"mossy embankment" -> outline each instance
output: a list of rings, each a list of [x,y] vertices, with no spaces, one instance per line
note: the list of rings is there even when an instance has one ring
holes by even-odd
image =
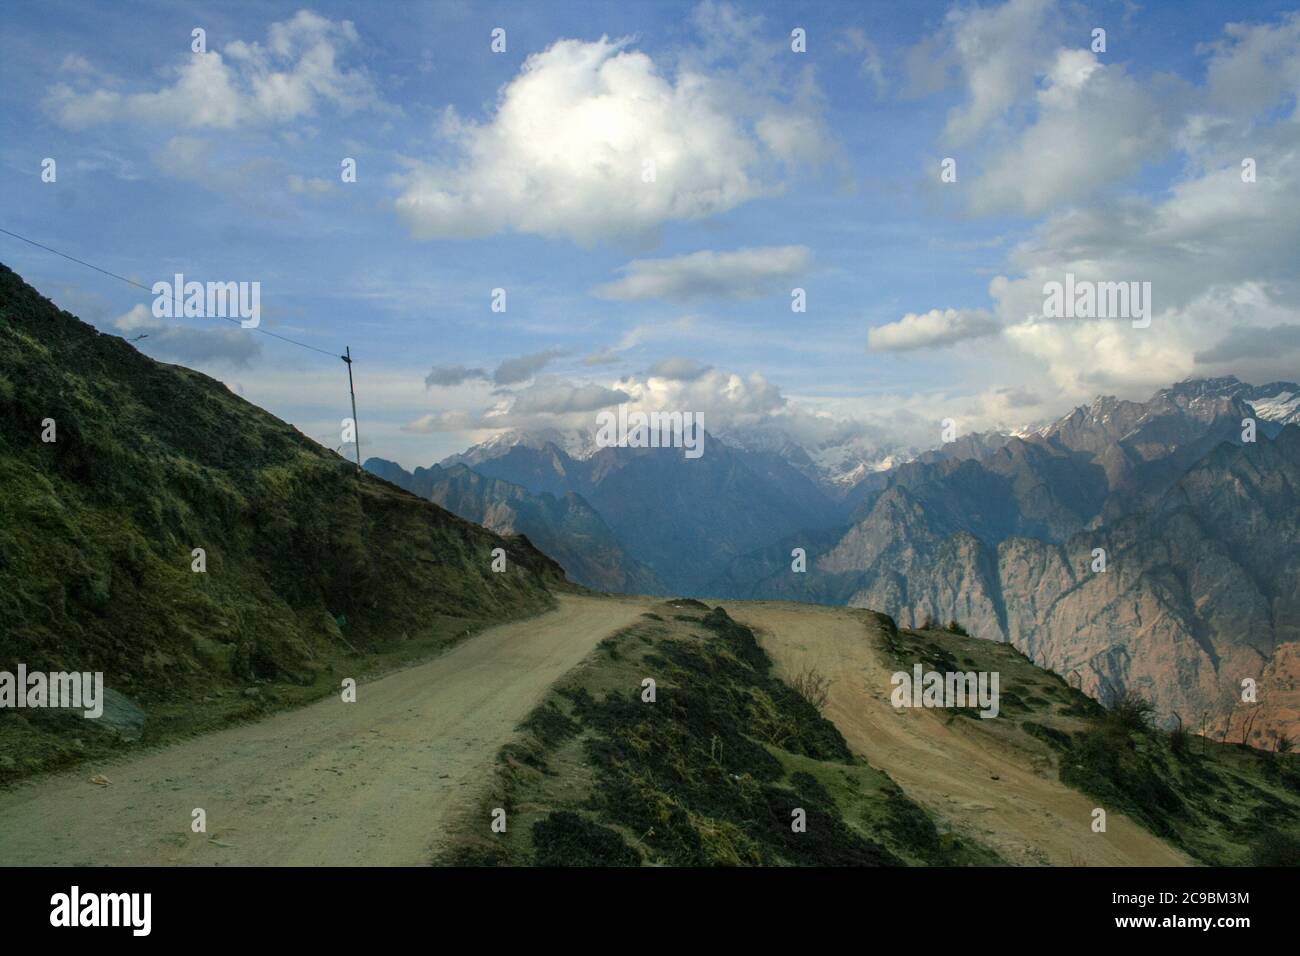
[[[144,743],[250,716],[337,689],[339,679],[433,652],[480,626],[552,607],[549,588],[565,586],[562,570],[523,539],[498,536],[368,475],[206,375],[149,359],[119,337],[103,334],[48,302],[10,270],[0,265],[0,671],[103,671],[106,686],[145,707]],[[46,711],[0,710],[0,783],[122,749],[124,741],[103,724]],[[491,551],[499,546],[507,551],[507,572],[491,572]],[[322,376],[344,375],[322,355]],[[195,549],[202,549],[207,570],[194,571]]]
[[[1150,707],[1134,694],[1104,706],[1075,689],[1056,673],[1039,668],[1010,644],[985,641],[942,629],[884,631],[880,644],[887,660],[905,670],[919,661],[928,671],[998,671],[1001,677],[1000,712],[995,732],[1030,761],[1045,753],[1063,784],[1092,798],[1106,813],[1122,812],[1151,833],[1207,865],[1300,865],[1300,756],[1218,742],[1191,733],[1159,728]],[[954,710],[952,719],[978,718],[974,708]]]
[[[842,736],[814,705],[773,675],[771,663],[749,629],[733,621],[722,607],[710,609],[696,600],[665,603],[637,624],[608,639],[561,683],[520,728],[520,738],[502,749],[491,797],[469,816],[444,853],[441,862],[465,865],[980,865],[1000,862],[995,854],[974,842],[948,834],[883,773],[851,754]],[[506,811],[506,832],[492,832],[492,811]],[[647,700],[647,680],[654,681],[654,701]]]
[[[1300,865],[1300,755],[1274,752],[1158,729],[1130,701],[1121,701],[1068,737],[1049,736],[1047,740],[1060,754],[1060,780],[1098,800],[1099,806],[1118,808],[1156,834],[1207,865]]]

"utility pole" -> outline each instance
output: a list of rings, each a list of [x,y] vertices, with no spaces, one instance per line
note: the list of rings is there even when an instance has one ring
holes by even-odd
[[[357,415],[352,370],[352,360],[350,354],[350,347],[345,347],[345,354],[339,357],[348,365],[349,385],[351,400],[353,427],[357,472],[360,476],[362,469],[360,451],[359,432],[357,422]]]

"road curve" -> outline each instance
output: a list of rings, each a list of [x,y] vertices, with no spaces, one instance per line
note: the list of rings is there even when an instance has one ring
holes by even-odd
[[[338,695],[258,722],[219,731],[101,768],[90,766],[39,778],[0,795],[0,865],[416,865],[428,862],[441,835],[456,815],[475,807],[490,779],[496,753],[556,679],[578,664],[602,638],[635,621],[649,605],[639,600],[558,595],[559,608],[539,616],[486,630],[437,658],[359,686],[356,703],[343,703]],[[207,833],[191,833],[192,811],[206,811]],[[112,782],[105,787],[88,782],[100,769]]]

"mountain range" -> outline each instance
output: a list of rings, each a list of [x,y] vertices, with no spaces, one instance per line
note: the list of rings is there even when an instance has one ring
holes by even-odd
[[[375,458],[360,479],[347,462],[198,372],[158,363],[56,308],[6,269],[0,272],[0,580],[1,658],[37,669],[107,669],[109,687],[148,704],[251,680],[315,684],[336,653],[360,653],[395,634],[420,634],[430,623],[502,619],[548,605],[563,576],[597,590],[739,599],[781,598],[876,609],[909,626],[954,621],[977,637],[1009,643],[1102,701],[1136,690],[1167,719],[1262,746],[1300,732],[1300,389],[1288,381],[1255,386],[1230,378],[1182,381],[1139,403],[1105,396],[1047,425],[1007,435],[971,435],[846,485],[795,446],[739,446],[706,434],[703,458],[687,459],[676,449],[596,448],[580,436],[507,436],[414,473]],[[509,555],[510,574],[490,571],[497,547]]]
[[[462,464],[415,469],[411,474],[392,462],[372,457],[364,463],[367,470],[420,497],[430,500],[451,512],[501,534],[526,536],[529,541],[561,564],[575,582],[594,589],[622,593],[661,593],[664,587],[652,571],[626,554],[605,521],[582,497],[571,491],[558,496],[548,492],[533,494],[520,485],[483,475]]]
[[[102,721],[57,708],[0,708],[0,856],[20,861],[285,862],[302,858],[385,863],[424,858],[425,836],[436,833],[454,862],[715,865],[1217,864],[1295,862],[1295,757],[1203,742],[1152,728],[1140,708],[1102,709],[1066,682],[1081,672],[1162,701],[1170,680],[1184,714],[1243,672],[1257,673],[1267,713],[1249,739],[1285,726],[1277,688],[1294,681],[1300,428],[1269,426],[1258,442],[1221,441],[1168,484],[1153,440],[1125,468],[1075,471],[1055,460],[1092,461],[1054,431],[966,442],[901,468],[848,502],[793,465],[789,451],[742,449],[710,437],[704,460],[615,448],[574,455],[556,445],[497,444],[477,460],[561,491],[535,490],[455,462],[411,471],[372,459],[369,475],[203,374],[158,362],[73,318],[0,267],[0,671],[101,671],[106,689]],[[830,604],[893,603],[913,618],[959,604],[967,627],[902,627],[877,611],[766,601],[703,602],[574,594],[550,550],[570,575],[607,589],[669,588],[651,562],[688,547],[695,568],[723,568],[705,587],[785,591]],[[1000,720],[985,722],[973,708],[897,711],[890,673],[915,667],[1001,674]],[[1160,398],[1167,415],[1198,415],[1212,428],[1246,399],[1187,384]],[[221,829],[179,843],[170,792],[204,792]],[[1045,673],[1030,657],[1093,656],[1069,672]],[[1145,503],[1112,523],[1100,517],[1121,491]],[[1113,840],[1098,840],[1090,824],[1096,805],[1110,811]],[[807,572],[788,571],[783,547],[807,549]],[[486,823],[502,803],[512,814],[507,838]],[[792,805],[808,815],[810,840],[788,824]],[[1106,571],[1084,570],[1098,546],[1110,555]],[[645,673],[659,677],[655,707],[643,698]],[[78,766],[115,760],[102,774]]]
[[[622,577],[621,589],[738,599],[782,598],[877,609],[909,626],[957,620],[974,635],[1011,643],[1102,701],[1134,690],[1150,698],[1164,717],[1235,737],[1250,719],[1253,743],[1300,732],[1300,629],[1300,384],[1279,382],[1256,386],[1226,377],[1180,382],[1141,402],[1103,396],[1049,424],[1006,434],[974,433],[889,468],[859,467],[857,480],[846,485],[842,469],[821,469],[803,449],[752,450],[709,435],[704,456],[694,462],[671,450],[594,447],[579,434],[504,435],[441,463],[436,500],[466,518],[525,533],[559,561],[574,579],[598,587]],[[555,503],[582,514],[581,528],[601,528],[597,577]],[[1264,689],[1257,705],[1240,699],[1240,682],[1250,677]],[[380,474],[397,466],[373,460],[366,465]],[[476,484],[462,469],[505,485]],[[424,497],[433,490],[393,478]],[[806,570],[797,572],[795,549],[803,549]]]
[[[626,571],[632,578],[646,580],[639,567],[644,564],[661,584],[660,593],[701,593],[701,584],[720,574],[740,556],[769,542],[774,534],[789,534],[805,528],[828,528],[840,522],[843,511],[813,480],[776,453],[739,450],[706,433],[702,457],[688,460],[679,450],[617,447],[597,448],[585,457],[576,457],[549,439],[539,444],[501,443],[444,461],[443,469],[468,466],[482,476],[504,482],[499,493],[518,502],[517,487],[535,496],[576,497],[582,502],[571,507],[595,510],[632,563]],[[532,538],[555,538],[538,523],[522,522],[518,526]],[[378,474],[393,474],[391,464],[372,459],[366,466]],[[550,514],[554,508],[541,499],[529,511]],[[461,512],[454,504],[445,505],[467,517],[482,509],[476,505]],[[578,581],[585,576],[581,567],[564,565]]]

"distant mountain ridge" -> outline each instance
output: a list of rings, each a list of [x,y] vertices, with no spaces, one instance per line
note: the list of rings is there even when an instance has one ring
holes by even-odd
[[[737,450],[705,432],[703,456],[687,460],[679,449],[601,447],[585,459],[575,458],[550,441],[536,447],[520,443],[494,447],[492,456],[472,454],[446,459],[442,465],[461,464],[473,457],[473,471],[526,489],[533,494],[578,495],[599,514],[630,558],[650,568],[669,593],[699,594],[702,585],[723,571],[733,559],[769,541],[772,536],[809,528],[828,528],[844,521],[844,509],[813,480],[777,453]]]
[[[788,445],[743,450],[711,437],[700,470],[691,476],[671,453],[608,448],[578,459],[550,441],[508,442],[473,449],[474,469],[536,492],[579,493],[604,520],[626,553],[649,565],[673,592],[720,598],[788,598],[879,609],[909,625],[957,619],[977,635],[1011,642],[1103,699],[1136,688],[1148,694],[1166,715],[1199,713],[1212,703],[1226,728],[1244,712],[1225,705],[1232,673],[1244,669],[1281,687],[1293,669],[1295,594],[1287,576],[1300,549],[1292,524],[1297,482],[1290,484],[1300,386],[1286,381],[1257,386],[1228,377],[1179,382],[1140,402],[1102,396],[1039,428],[968,435],[887,470],[868,473],[843,495],[830,492],[811,455]],[[1282,726],[1300,732],[1286,689],[1254,725],[1263,734]],[[1233,530],[1247,513],[1270,538],[1269,547],[1252,545]],[[1108,571],[1102,576],[1088,571],[1095,547],[1107,551]],[[1244,419],[1257,422],[1257,442],[1242,444]],[[807,572],[792,571],[796,547],[806,554]],[[1252,469],[1281,483],[1245,482]],[[1210,493],[1219,482],[1241,494]]]
[[[479,474],[461,463],[444,468],[438,464],[409,473],[395,463],[372,457],[363,466],[369,471],[468,520],[502,534],[521,534],[564,568],[573,581],[589,587],[619,593],[659,594],[665,590],[652,571],[625,554],[614,534],[597,513],[582,497],[571,491],[558,497],[548,492],[533,493],[519,485]]]
[[[808,574],[791,573],[788,548],[801,545],[798,536],[739,561],[709,589],[722,597],[780,597],[872,608],[893,615],[905,626],[956,619],[976,635],[1012,642],[1044,666],[1070,674],[1090,693],[1105,699],[1135,689],[1152,699],[1166,716],[1215,713],[1209,724],[1237,729],[1252,709],[1235,697],[1245,676],[1268,684],[1268,705],[1252,725],[1258,735],[1300,731],[1300,697],[1296,693],[1300,603],[1300,427],[1269,422],[1253,443],[1242,443],[1242,419],[1261,415],[1247,400],[1283,398],[1294,387],[1282,382],[1259,389],[1225,379],[1180,383],[1141,404],[1101,398],[1038,433],[976,448],[973,456],[934,457],[895,469],[861,494],[850,528],[833,542],[824,535],[807,535]],[[1092,572],[1096,547],[1105,551],[1106,572]]]

